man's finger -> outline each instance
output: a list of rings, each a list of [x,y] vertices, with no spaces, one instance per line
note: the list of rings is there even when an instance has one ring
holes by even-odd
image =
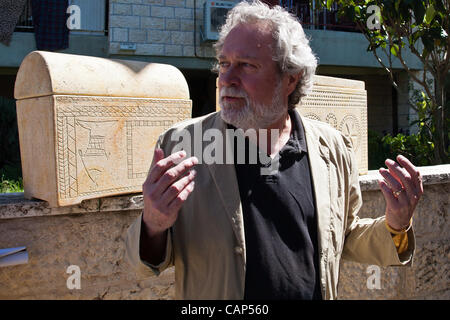
[[[167,188],[165,192],[163,194],[160,201],[162,203],[167,205],[175,199],[186,187],[188,185],[193,181],[196,175],[196,174],[195,170],[191,170],[189,173],[182,178],[177,181]]]
[[[396,199],[388,185],[387,186],[386,182],[379,180],[378,182],[383,195],[385,199],[387,208],[394,208],[395,206]]]
[[[163,150],[159,148],[155,148],[154,153],[154,154],[150,168],[150,169],[153,168],[156,163],[164,158],[164,152]]]
[[[198,163],[198,159],[195,157],[191,157],[184,160],[175,166],[164,172],[157,182],[158,184],[157,188],[160,190],[161,194],[168,188],[176,181],[180,179],[186,172],[194,167]]]
[[[155,162],[152,166],[149,173],[148,179],[150,183],[154,183],[170,168],[186,156],[186,152],[182,150],[182,151],[177,152]],[[157,155],[156,151],[155,153],[155,157]]]
[[[411,177],[411,181],[412,181],[414,185],[416,190],[420,192],[423,192],[422,180],[421,178],[420,171],[405,157],[401,155],[399,155],[398,157],[397,155],[397,160],[404,169],[409,173]]]
[[[174,212],[178,212],[181,208],[182,206],[194,189],[195,183],[195,181],[191,181],[178,195],[179,196],[175,197],[169,205],[169,210],[170,210]]]
[[[413,197],[415,192],[415,187],[412,181],[411,182],[411,178],[410,174],[397,163],[391,159],[387,159],[385,162],[389,170],[389,173],[401,182],[408,196],[408,198]]]
[[[393,176],[391,175],[389,171],[383,168],[380,168],[379,171],[387,183],[390,188],[393,192],[401,190],[403,187],[401,183]]]

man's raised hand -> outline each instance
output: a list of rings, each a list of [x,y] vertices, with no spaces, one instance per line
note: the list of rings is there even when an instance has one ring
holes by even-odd
[[[185,159],[186,155],[185,151],[180,151],[165,157],[162,149],[156,148],[150,170],[146,180],[143,185],[144,212],[143,217],[143,222],[145,223],[148,236],[152,237],[160,235],[174,224],[178,216],[179,211],[191,192],[194,190],[194,180],[196,173],[193,168],[198,162],[197,157],[192,157]]]

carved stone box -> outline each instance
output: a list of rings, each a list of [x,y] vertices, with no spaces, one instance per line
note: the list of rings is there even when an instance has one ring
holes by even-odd
[[[160,133],[175,123],[190,117],[192,105],[186,80],[178,69],[173,66],[133,61],[126,61],[39,51],[29,53],[22,63],[17,76],[15,91],[25,197],[46,200],[52,207],[76,204],[86,199],[129,193],[140,192],[152,160],[154,146]]]
[[[364,82],[355,80],[323,76],[315,76],[313,89],[312,92],[302,99],[297,108],[297,109],[303,116],[321,121],[326,122],[336,129],[340,131],[351,140],[358,164],[359,174],[366,174],[368,171],[368,142],[367,119],[367,95]]]

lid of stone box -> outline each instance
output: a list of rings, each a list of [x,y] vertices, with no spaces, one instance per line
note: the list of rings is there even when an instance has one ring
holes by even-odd
[[[33,51],[26,56],[22,62],[17,75],[14,94],[16,99],[23,99],[51,95],[77,95],[123,97],[174,99],[189,99],[189,91],[187,83],[181,71],[171,65],[125,60],[117,60],[88,56],[39,51]]]
[[[364,90],[365,88],[365,83],[364,81],[356,80],[341,78],[315,75],[314,78],[314,86],[340,87],[343,88],[347,89]]]

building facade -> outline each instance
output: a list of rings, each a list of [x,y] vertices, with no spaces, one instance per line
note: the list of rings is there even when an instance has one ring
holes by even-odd
[[[210,21],[214,25],[222,22],[227,11],[219,5],[240,1],[228,1],[216,2],[209,0],[69,0],[67,5],[76,6],[80,10],[69,10],[69,21],[78,27],[70,30],[69,46],[61,52],[117,59],[128,59],[171,64],[179,68],[187,79],[193,104],[192,116],[199,116],[215,110],[215,85],[217,75],[211,71],[215,58],[213,46],[214,41],[206,34],[207,26],[204,21]],[[408,104],[410,94],[410,80],[398,61],[394,63],[400,90],[396,91],[392,86],[388,76],[378,63],[371,52],[366,51],[367,41],[362,34],[357,32],[352,24],[338,19],[335,11],[318,10],[310,6],[307,1],[297,0],[284,5],[299,17],[310,40],[311,45],[319,60],[318,74],[361,80],[365,81],[368,98],[368,128],[381,134],[385,133],[410,132],[413,113]],[[0,42],[0,96],[13,100],[13,92],[15,76],[22,60],[30,52],[37,49],[31,12],[31,1],[28,0],[8,46]],[[420,70],[422,64],[411,56],[408,60],[411,69]],[[205,3],[219,8],[205,19]],[[271,4],[283,3],[283,1],[267,0]]]

